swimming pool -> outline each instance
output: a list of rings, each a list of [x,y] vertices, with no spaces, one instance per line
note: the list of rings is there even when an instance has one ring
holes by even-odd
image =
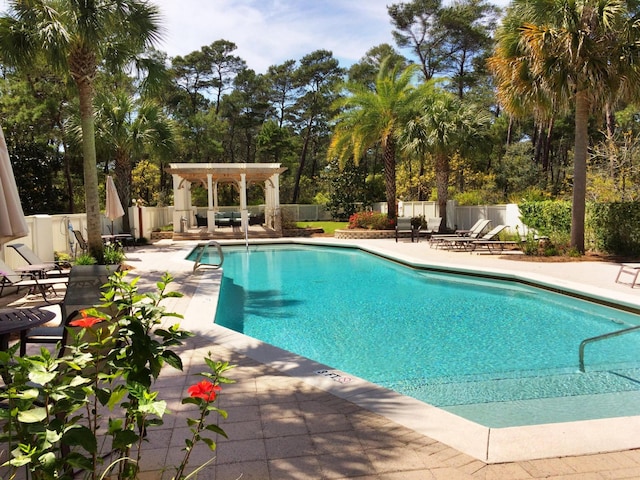
[[[578,345],[582,339],[639,323],[635,315],[534,288],[507,282],[417,270],[353,249],[266,245],[249,248],[225,248],[224,274],[216,318],[217,323],[449,411],[486,426],[499,427],[638,414],[640,366],[637,353],[640,334],[632,334],[588,346],[586,356],[587,374],[578,373]]]

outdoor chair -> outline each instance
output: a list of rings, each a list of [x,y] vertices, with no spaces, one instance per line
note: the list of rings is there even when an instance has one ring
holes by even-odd
[[[86,240],[84,238],[81,231],[79,230],[73,230],[74,235],[76,239],[76,241],[82,252],[84,254],[88,252],[88,244]]]
[[[396,221],[395,233],[395,237],[396,243],[400,235],[404,234],[409,233],[411,237],[411,240],[413,243],[417,230],[413,225],[411,221],[412,219],[408,217],[398,217]]]
[[[510,247],[512,250],[514,246],[518,251],[525,241],[524,239],[514,240],[501,240],[498,235],[500,232],[492,237],[494,238],[484,238],[490,234],[486,234],[483,238],[473,241],[471,244],[471,250],[476,251],[480,247],[485,247],[489,253],[499,252],[500,253],[504,252],[505,248]]]
[[[69,280],[69,276],[64,276],[40,278],[33,272],[17,272],[6,265],[4,262],[0,261],[0,297],[6,287],[16,287],[16,292],[19,292],[20,288],[29,288],[30,293],[38,294],[42,295],[44,301],[50,303],[47,293],[53,290],[53,285],[58,285],[67,284]]]
[[[68,276],[70,272],[70,265],[68,262],[46,261],[41,260],[27,245],[20,243],[6,245],[12,248],[32,267],[40,267],[46,276],[50,276],[54,275],[61,276]]]
[[[485,230],[491,224],[491,220],[484,220],[480,219],[468,230],[457,230],[453,233],[447,234],[435,234],[430,237],[429,240],[430,247],[438,248],[439,246],[446,245],[447,240],[458,237],[473,238],[477,239]]]
[[[49,327],[37,327],[24,332],[21,336],[20,351],[20,356],[25,356],[27,343],[54,344],[59,342],[61,346],[59,356],[63,355],[65,346],[67,342],[69,323],[78,317],[79,311],[99,305],[101,301],[102,288],[108,281],[109,275],[114,272],[107,265],[76,265],[71,270],[68,286],[63,300],[59,304],[60,308],[61,320],[57,326]]]
[[[491,230],[480,237],[471,237],[467,236],[457,237],[453,237],[443,240],[444,246],[450,249],[473,250],[477,244],[474,242],[483,243],[489,241],[495,241],[503,230],[508,227],[505,225],[498,225]]]
[[[427,219],[427,224],[426,229],[418,228],[417,233],[417,241],[419,241],[420,235],[424,235],[426,238],[430,239],[433,234],[437,234],[439,232],[442,221],[442,217],[432,217]]]

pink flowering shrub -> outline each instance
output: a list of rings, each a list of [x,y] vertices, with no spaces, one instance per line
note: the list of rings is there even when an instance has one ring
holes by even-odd
[[[357,229],[386,230],[393,229],[395,226],[394,222],[385,214],[374,212],[357,212],[350,216],[348,228],[351,229]]]

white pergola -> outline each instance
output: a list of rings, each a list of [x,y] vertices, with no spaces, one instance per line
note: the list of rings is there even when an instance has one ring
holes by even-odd
[[[208,209],[207,213],[208,231],[213,232],[215,228],[215,213],[219,211],[218,200],[218,185],[222,183],[231,183],[235,185],[240,195],[240,208],[242,228],[244,232],[248,227],[247,186],[263,182],[265,194],[265,226],[281,232],[281,218],[279,192],[279,175],[287,170],[278,163],[172,163],[167,170],[173,176],[174,202],[174,209],[173,218],[174,232],[179,232],[183,219],[190,225],[195,217],[196,207],[192,206],[191,195],[191,185],[195,183],[204,185],[208,192]]]

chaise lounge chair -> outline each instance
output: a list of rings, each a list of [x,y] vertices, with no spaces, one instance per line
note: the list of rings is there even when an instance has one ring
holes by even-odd
[[[485,247],[491,255],[495,252],[503,253],[506,247],[516,247],[519,249],[522,244],[525,240],[502,240],[496,235],[492,238],[484,238],[473,241],[470,250],[475,251],[480,247]]]
[[[51,291],[54,285],[58,285],[67,284],[69,280],[69,276],[64,276],[43,278],[39,278],[36,274],[28,272],[19,273],[7,266],[4,262],[0,261],[0,295],[2,295],[5,287],[16,287],[17,291],[24,287],[29,288],[31,293],[39,293],[47,303],[50,303],[47,297],[47,292]]]
[[[475,243],[478,242],[495,241],[500,233],[508,226],[505,225],[498,225],[480,237],[463,236],[447,238],[443,240],[444,246],[450,249],[473,250],[477,244]]]
[[[432,217],[427,219],[427,224],[426,229],[418,228],[416,235],[417,241],[419,241],[421,235],[423,235],[430,240],[431,237],[439,232],[442,221],[442,217]]]
[[[67,262],[45,261],[41,260],[29,247],[22,243],[8,244],[7,246],[13,248],[32,268],[41,267],[41,272],[44,272],[45,276],[50,276],[54,275],[59,276],[68,276],[70,272],[70,266]]]
[[[440,246],[446,245],[446,241],[455,238],[462,238],[460,237],[478,239],[481,234],[488,228],[492,220],[480,219],[468,230],[457,230],[451,234],[442,234],[432,235],[429,240],[430,247],[438,248]]]

